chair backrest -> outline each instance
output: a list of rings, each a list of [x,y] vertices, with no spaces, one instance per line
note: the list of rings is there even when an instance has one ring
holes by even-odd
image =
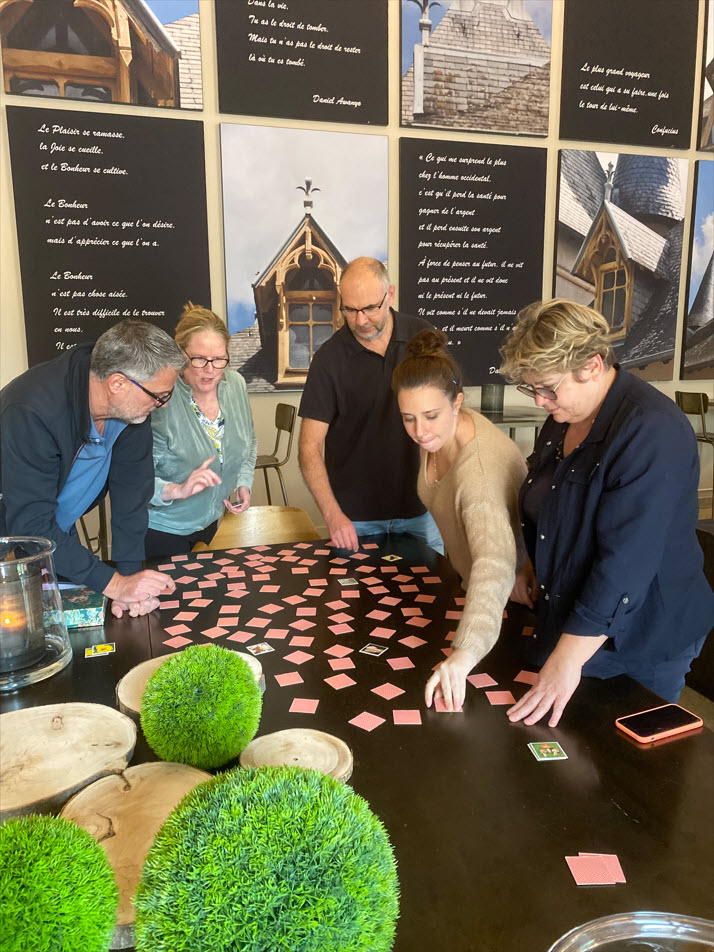
[[[208,546],[199,543],[194,547],[194,551],[204,551],[208,549],[224,549],[236,546],[249,546],[259,544],[291,543],[316,540],[320,537],[312,521],[306,512],[300,508],[288,506],[255,506],[237,515],[227,512]]]
[[[689,415],[699,416],[702,424],[702,434],[707,436],[706,417],[709,407],[709,401],[707,393],[695,392],[689,392],[675,391],[675,399],[677,404],[682,411]]]
[[[277,458],[282,433],[288,433],[288,438],[284,458],[277,461],[277,465],[282,466],[288,461],[291,451],[294,433],[296,417],[296,407],[288,404],[278,403],[275,412],[275,425],[277,430],[275,446],[272,455]]]

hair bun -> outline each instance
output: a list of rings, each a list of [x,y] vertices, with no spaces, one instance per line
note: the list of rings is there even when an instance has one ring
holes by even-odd
[[[447,335],[441,330],[434,328],[428,328],[421,331],[409,341],[406,352],[408,357],[433,357],[437,356],[446,357],[450,356],[446,347],[448,339]]]

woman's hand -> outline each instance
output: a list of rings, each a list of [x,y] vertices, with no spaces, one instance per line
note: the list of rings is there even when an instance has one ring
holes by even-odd
[[[426,684],[425,693],[425,701],[427,708],[431,706],[432,698],[442,698],[447,711],[451,711],[462,707],[465,696],[465,689],[466,677],[477,662],[478,658],[472,653],[465,649],[455,648],[450,656],[444,661],[440,663]]]
[[[236,503],[231,503],[229,499],[223,499],[225,508],[230,512],[234,514],[238,514],[248,509],[251,501],[251,492],[249,488],[245,486],[239,486],[236,491]]]
[[[215,454],[202,463],[199,467],[192,472],[182,484],[168,483],[163,489],[162,497],[165,502],[188,498],[211,486],[220,485],[221,480],[217,473],[209,468],[211,463],[215,460]]]
[[[510,596],[510,600],[527,606],[533,610],[537,596],[537,580],[530,559],[526,558],[526,561],[521,569],[517,573],[514,585]]]

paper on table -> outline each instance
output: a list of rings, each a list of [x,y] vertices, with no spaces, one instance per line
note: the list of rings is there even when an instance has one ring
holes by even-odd
[[[235,641],[241,643],[245,643],[253,638],[257,636],[257,633],[252,633],[246,632],[238,631],[228,636],[227,641]]]
[[[355,684],[356,682],[346,674],[343,673],[323,679],[328,684],[336,690],[338,690]]]
[[[538,673],[522,670],[513,678],[514,682],[525,683],[530,685],[534,685],[538,678]]]
[[[496,684],[499,683],[486,673],[479,673],[467,676],[466,680],[476,688],[481,688],[498,685]]]
[[[462,706],[454,707],[451,711],[446,708],[445,703],[443,698],[438,698],[434,697],[434,707],[437,712],[442,713],[459,713],[463,712]]]
[[[314,714],[319,704],[319,699],[294,698],[289,708],[289,712],[294,713]]]
[[[515,703],[515,699],[511,692],[503,690],[504,691],[486,691],[485,693],[491,705],[502,705],[513,704]]]
[[[223,628],[219,626],[215,626],[201,631],[201,634],[213,639],[224,635],[228,634],[228,629]]]
[[[163,642],[163,644],[174,648],[179,648],[185,645],[192,643],[192,640],[184,637],[180,635],[176,635],[176,636]]]
[[[351,669],[355,667],[354,663],[348,656],[343,658],[339,658],[329,659],[329,664],[332,670],[337,671]]]
[[[275,675],[275,679],[281,687],[292,685],[292,684],[303,683],[303,679],[299,672],[290,672],[286,673]]]
[[[266,613],[273,614],[279,611],[284,611],[285,606],[273,604],[267,604],[269,605],[260,606],[258,610]]]
[[[428,643],[424,640],[416,636],[409,636],[402,639],[399,639],[399,643],[404,645],[410,648],[415,648]]]
[[[311,646],[315,638],[311,636],[295,636],[290,640],[289,645],[295,647],[307,647]]]
[[[350,720],[348,723],[369,732],[384,723],[385,719],[377,716],[365,711]]]
[[[372,630],[370,635],[370,639],[376,637],[376,638],[389,639],[395,634],[396,630],[379,626]]]
[[[350,615],[344,612],[339,612],[329,616],[329,620],[330,620],[336,624],[347,623],[354,621],[353,616]]]
[[[379,610],[375,609],[366,615],[366,617],[378,621],[382,621],[389,617],[391,613],[387,611]]]
[[[407,657],[400,657],[396,658],[386,659],[390,666],[394,670],[410,669],[415,667],[412,661]]]
[[[394,725],[422,725],[422,720],[420,710],[415,710],[401,709],[401,710],[392,710]]]
[[[284,656],[284,660],[285,660],[298,665],[313,659],[314,655],[308,653],[301,650],[299,650]]]
[[[289,623],[289,627],[298,630],[306,630],[315,627],[315,623],[305,618],[301,618],[296,621]]]
[[[354,631],[354,630],[350,625],[346,624],[337,624],[328,626],[331,631],[336,635],[340,635],[350,633]]]
[[[343,645],[334,645],[326,650],[325,648],[324,654],[340,658],[353,653],[354,649]]]
[[[265,634],[265,638],[271,640],[284,640],[289,633],[289,629],[268,628]]]
[[[608,864],[601,856],[591,855],[565,856],[565,858],[571,873],[577,885],[611,885],[615,883]]]
[[[404,693],[405,693],[404,689],[388,682],[387,682],[370,690],[375,693],[388,700],[396,697]]]
[[[269,618],[255,617],[244,623],[245,627],[258,628],[263,628],[267,627],[271,623]]]
[[[179,635],[192,631],[189,627],[183,624],[173,625],[174,626],[165,627],[164,631],[170,635]]]
[[[178,608],[180,604],[179,600],[172,600],[170,601],[160,602],[159,607],[160,610]]]

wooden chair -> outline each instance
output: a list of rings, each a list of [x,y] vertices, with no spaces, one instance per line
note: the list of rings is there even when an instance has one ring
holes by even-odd
[[[275,469],[278,475],[285,506],[289,505],[281,469],[288,461],[291,453],[296,419],[296,406],[278,403],[275,412],[276,440],[272,454],[266,455],[257,455],[255,470],[263,469],[268,505],[272,505],[272,501],[268,477],[268,469]],[[278,458],[279,447],[283,433],[287,433],[287,443],[283,459]]]
[[[709,401],[707,393],[675,391],[675,400],[680,409],[687,415],[699,417],[701,424],[701,432],[695,431],[697,442],[709,444],[714,452],[714,434],[707,431],[706,415],[709,409]],[[714,517],[714,454],[712,460],[712,513]]]
[[[209,545],[197,543],[192,551],[205,551],[211,549],[226,549],[238,546],[249,546],[260,544],[290,543],[316,540],[320,537],[310,517],[301,509],[296,507],[266,506],[255,506],[238,515],[226,513]]]
[[[94,554],[99,556],[102,561],[107,561],[109,557],[108,532],[107,509],[107,497],[105,497],[95,509],[81,517],[77,520],[78,534],[84,538],[83,544]],[[88,524],[89,517],[95,513],[97,514],[98,526],[96,535],[90,535]]]

